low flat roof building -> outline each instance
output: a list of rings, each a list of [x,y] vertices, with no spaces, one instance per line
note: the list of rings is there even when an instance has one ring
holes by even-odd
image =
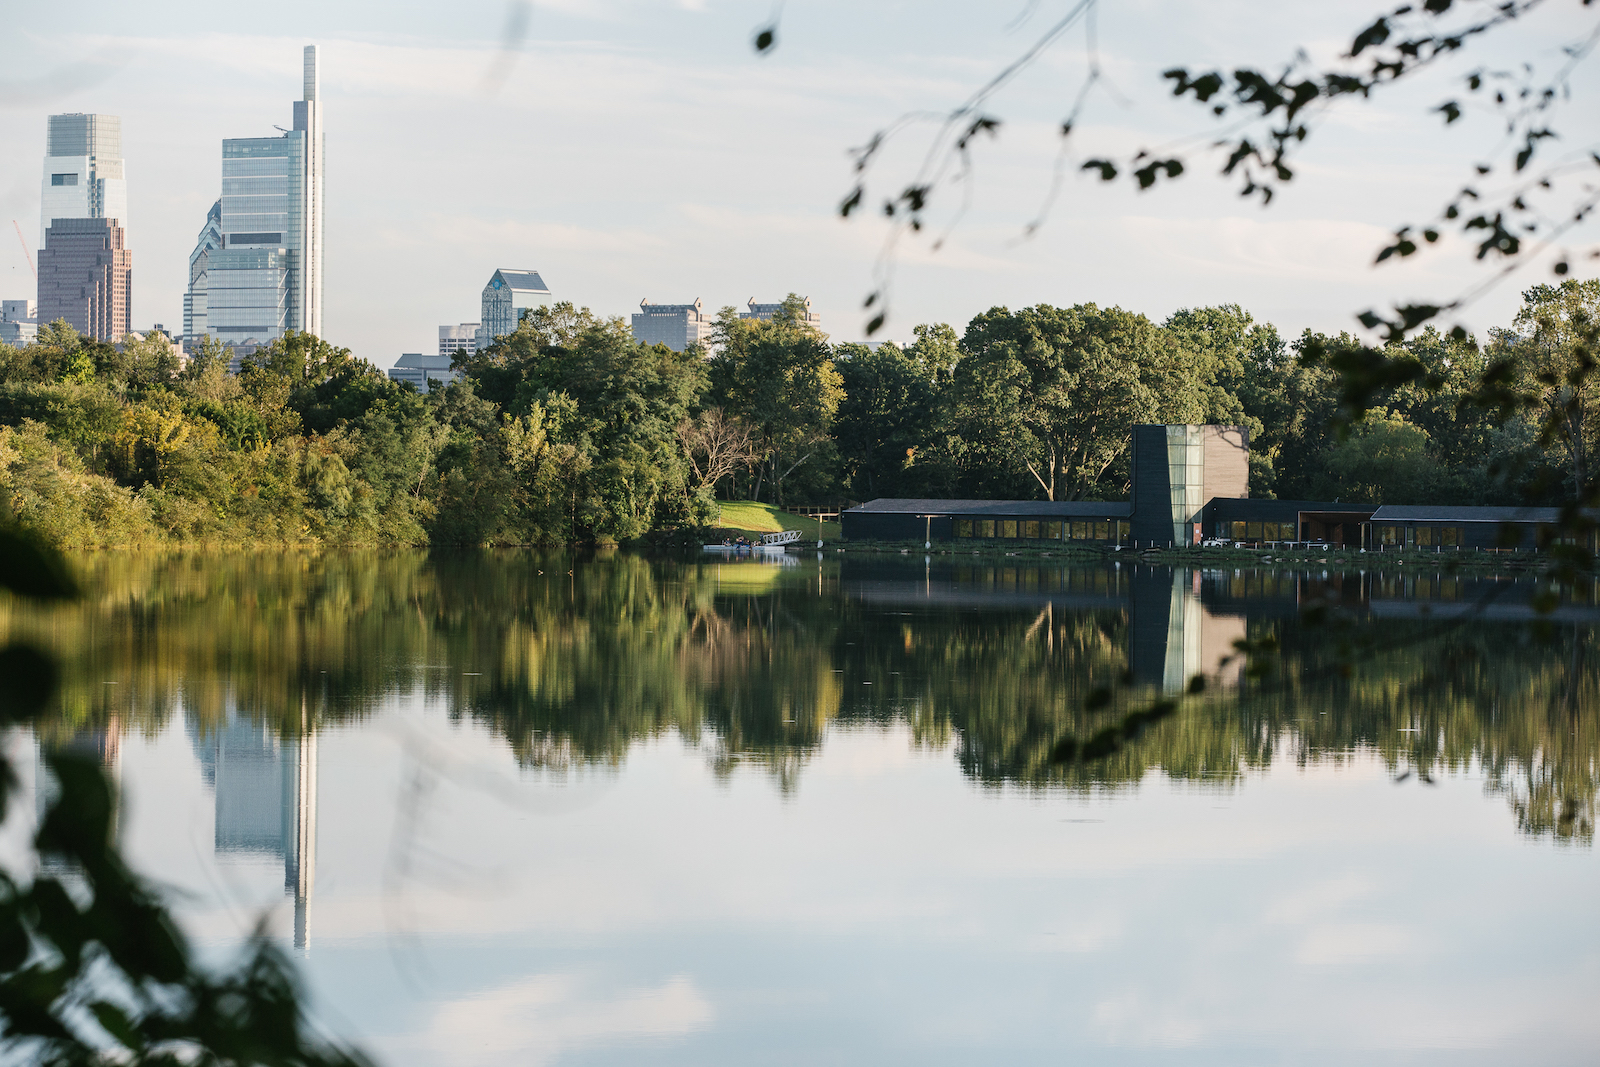
[[[388,372],[389,379],[396,381],[408,383],[424,394],[429,391],[432,381],[447,384],[461,379],[461,373],[451,369],[452,356],[432,355],[417,353],[409,353],[402,355]]]
[[[1554,536],[1562,514],[1561,507],[1487,507],[1432,505],[1383,505],[1371,514],[1368,547],[1376,551],[1432,548],[1442,551],[1457,549],[1475,550],[1492,549],[1532,550],[1542,547]],[[1600,510],[1586,509],[1581,514],[1591,521],[1600,521]],[[1588,548],[1595,548],[1595,534],[1590,531]]]
[[[5,343],[17,347],[23,347],[37,340],[38,324],[34,301],[29,299],[0,301],[0,343]]]

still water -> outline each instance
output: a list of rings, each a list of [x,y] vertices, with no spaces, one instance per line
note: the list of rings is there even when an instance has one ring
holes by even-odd
[[[1600,708],[1595,589],[1567,589],[1554,613],[1537,617],[1525,583],[1446,575],[1216,571],[810,557],[775,565],[520,553],[447,556],[405,553],[80,556],[87,601],[42,615],[0,604],[0,631],[50,642],[68,668],[60,716],[13,746],[72,745],[98,753],[123,788],[119,832],[137,867],[169,886],[188,930],[222,959],[262,920],[299,956],[324,1023],[391,1065],[686,1063],[1592,1063],[1600,1043],[1600,867],[1593,846]],[[1198,675],[1212,682],[1174,717],[1102,763],[1054,767],[1049,750]],[[1257,674],[1232,653],[1238,640],[1270,643]],[[1084,711],[1091,692],[1115,691],[1113,710]]]

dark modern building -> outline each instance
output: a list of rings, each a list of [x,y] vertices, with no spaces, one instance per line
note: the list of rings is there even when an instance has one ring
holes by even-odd
[[[1211,538],[1266,547],[1285,542],[1311,542],[1377,551],[1409,549],[1466,550],[1531,550],[1546,546],[1560,517],[1561,509],[1390,505],[1375,507],[1324,501],[1253,499],[1249,497],[1249,438],[1245,428],[1202,425],[1141,425],[1133,428],[1131,440],[1132,493],[1128,502],[1082,502],[908,499],[878,499],[841,512],[843,538],[899,541],[983,539],[1074,541],[1142,548],[1198,544]]]
[[[131,252],[126,248],[125,231],[115,218],[56,218],[50,222],[38,266],[38,323],[47,324],[63,318],[81,333],[106,342],[116,342],[131,329]]]

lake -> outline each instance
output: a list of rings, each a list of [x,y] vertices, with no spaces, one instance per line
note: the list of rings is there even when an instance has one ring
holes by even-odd
[[[1600,589],[1564,588],[1552,611],[1538,611],[1530,582],[1450,573],[1201,569],[811,553],[776,564],[528,552],[447,555],[391,552],[101,554],[75,557],[89,596],[47,613],[0,604],[0,630],[50,643],[67,669],[59,715],[10,743],[43,791],[34,745],[69,745],[100,757],[124,792],[117,830],[136,867],[167,886],[186,927],[210,957],[225,959],[261,921],[299,957],[324,1025],[391,1065],[813,1063],[1592,1063],[1600,1041],[1600,868],[1592,842],[1600,750]],[[1053,764],[1051,747],[1184,690],[1197,673],[1210,681],[1171,716],[1102,761]]]

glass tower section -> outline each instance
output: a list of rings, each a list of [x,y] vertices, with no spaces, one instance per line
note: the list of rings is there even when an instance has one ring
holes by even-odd
[[[209,219],[191,260],[190,286],[186,301],[186,342],[192,346],[201,334],[209,334],[234,347],[248,341],[268,343],[290,330],[320,335],[322,328],[322,139],[318,95],[317,49],[314,45],[304,48],[302,99],[294,103],[294,128],[277,137],[230,138],[222,142],[222,187],[215,218],[215,247],[206,247],[213,220]]]
[[[1170,425],[1166,427],[1173,544],[1180,545],[1190,542],[1189,525],[1193,518],[1205,505],[1204,486],[1204,452],[1203,427],[1196,425]]]
[[[46,232],[53,219],[107,218],[115,221],[125,232],[127,227],[127,196],[120,116],[73,113],[49,116],[47,124],[47,151],[43,166],[39,249],[46,247]]]

